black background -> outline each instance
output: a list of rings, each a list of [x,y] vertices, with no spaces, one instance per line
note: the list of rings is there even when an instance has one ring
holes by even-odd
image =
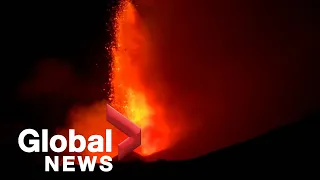
[[[111,39],[111,27],[105,24],[110,22],[113,7],[119,2],[111,1],[20,1],[11,1],[2,5],[1,41],[2,45],[1,70],[1,99],[2,103],[1,124],[2,129],[1,136],[1,149],[5,158],[14,163],[22,160],[26,162],[33,161],[34,156],[27,156],[19,151],[16,141],[17,134],[26,127],[54,129],[56,126],[64,124],[64,118],[72,105],[76,103],[88,103],[105,98],[107,92],[102,89],[108,88],[105,83],[108,78],[108,63],[110,59],[104,47]],[[302,7],[297,3],[291,7],[286,1],[280,2],[271,2],[266,5],[257,3],[252,7],[257,7],[258,17],[264,17],[263,22],[256,18],[257,26],[266,31],[267,27],[271,28],[270,32],[276,30],[271,26],[280,23],[280,27],[284,32],[279,33],[279,37],[284,34],[291,32],[290,27],[280,21],[279,17],[267,16],[278,7],[282,7],[278,12],[288,15],[284,9],[291,9],[295,14],[290,19],[295,22],[303,22],[302,26],[308,26],[308,32],[304,32],[310,39],[306,49],[298,59],[296,65],[299,66],[299,62],[307,62],[308,68],[301,74],[308,74],[307,88],[312,90],[310,96],[305,96],[303,103],[308,102],[304,112],[303,117],[318,111],[318,102],[319,79],[318,75],[319,65],[317,43],[317,35],[312,33],[317,32],[318,26],[315,22],[317,9],[314,2],[305,0]],[[51,87],[50,84],[60,84],[52,87],[65,87],[51,90],[49,97],[45,90],[32,94],[33,90],[25,90],[23,84],[34,77],[37,72],[52,79],[45,82],[45,86]],[[286,51],[292,41],[282,40],[273,44],[282,48],[286,53],[290,54],[290,50]],[[274,45],[267,45],[267,41],[263,41],[268,48]],[[186,63],[185,67],[189,67],[193,63]],[[290,120],[297,120],[301,116],[297,116]],[[268,38],[265,34],[258,37]],[[50,75],[51,72],[57,72],[54,76]],[[71,67],[73,74],[68,74]],[[261,54],[269,52],[265,49]],[[287,74],[285,70],[280,74]],[[258,34],[262,32],[257,29]],[[281,46],[280,42],[286,44]],[[50,118],[46,114],[51,114]],[[305,92],[300,94],[304,96]],[[280,6],[273,6],[275,4]]]

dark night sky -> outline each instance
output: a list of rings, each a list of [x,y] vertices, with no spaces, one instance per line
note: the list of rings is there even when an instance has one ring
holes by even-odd
[[[18,78],[25,75],[24,73],[30,69],[36,61],[51,57],[71,62],[77,70],[85,72],[89,70],[87,66],[91,66],[101,60],[103,52],[104,45],[107,41],[105,24],[108,19],[108,4],[106,0],[101,3],[97,3],[79,2],[74,4],[68,3],[59,3],[59,1],[47,1],[42,3],[36,2],[20,3],[8,7],[10,10],[7,15],[8,26],[3,27],[9,34],[6,35],[10,45],[10,49],[16,52],[6,62],[13,66],[12,69],[19,71],[17,68],[21,68],[21,74],[14,76]]]
[[[183,112],[184,121],[191,122],[196,118],[203,119],[195,124],[201,127],[220,127],[214,130],[208,128],[198,134],[191,144],[210,135],[217,137],[225,136],[225,140],[214,138],[216,143],[208,148],[214,149],[237,141],[237,136],[242,140],[269,128],[298,119],[302,116],[319,108],[319,62],[314,54],[313,39],[313,32],[316,28],[312,16],[315,10],[310,1],[238,1],[234,0],[222,1],[200,1],[166,0],[159,1],[135,0],[139,4],[138,10],[148,24],[157,46],[156,69],[151,68],[143,72],[153,72],[154,76],[147,75],[145,81],[152,88],[156,82],[161,84],[167,94],[161,103]],[[74,102],[89,102],[106,96],[101,90],[107,77],[106,72],[107,59],[103,45],[111,39],[106,32],[106,23],[110,14],[108,10],[116,2],[107,1],[76,1],[72,4],[58,1],[13,2],[2,7],[7,11],[3,17],[2,31],[4,52],[1,64],[2,91],[1,98],[5,107],[2,122],[5,128],[7,124],[20,124],[42,128],[62,123],[64,114]],[[40,90],[34,95],[22,85],[38,73],[42,77],[50,78],[43,83],[55,92],[44,98],[39,95],[47,90],[37,86]],[[49,113],[53,114],[51,120],[43,121],[42,119]],[[12,139],[4,142],[9,144],[17,142]],[[168,116],[174,119],[174,114],[168,111]],[[180,99],[173,104],[170,100],[174,98]],[[207,138],[202,146],[213,139]],[[52,77],[53,72],[57,73]]]
[[[106,67],[107,61],[104,46],[110,39],[107,32],[108,27],[106,25],[110,16],[111,4],[115,2],[107,1],[98,1],[101,3],[85,2],[70,3],[55,1],[35,2],[12,3],[6,5],[6,9],[11,9],[6,14],[5,21],[5,25],[2,26],[4,30],[4,39],[3,44],[7,56],[3,57],[2,70],[4,82],[6,86],[4,96],[6,103],[14,106],[15,102],[12,99],[19,99],[19,88],[23,82],[27,81],[35,75],[37,66],[49,66],[54,69],[55,65],[39,65],[40,62],[46,62],[50,59],[54,59],[57,69],[61,64],[73,69],[76,75],[84,78],[80,81],[89,81],[96,86],[97,96],[102,96],[102,92],[97,89],[102,89],[103,84],[106,80]],[[9,108],[11,111],[16,108]],[[61,73],[56,73],[57,77]],[[59,80],[63,81],[63,77]],[[59,72],[59,69],[55,70]]]
[[[107,32],[108,28],[106,24],[110,18],[111,8],[116,1],[75,1],[71,2],[59,1],[28,1],[11,1],[2,6],[6,11],[2,17],[2,41],[3,53],[1,59],[1,80],[2,84],[1,97],[2,102],[1,125],[3,129],[1,135],[2,145],[7,147],[5,152],[19,152],[16,140],[19,131],[23,128],[55,128],[55,126],[63,124],[66,114],[72,105],[77,102],[89,103],[94,100],[103,98],[107,95],[102,90],[107,79],[107,67],[108,61],[104,46],[111,38]]]

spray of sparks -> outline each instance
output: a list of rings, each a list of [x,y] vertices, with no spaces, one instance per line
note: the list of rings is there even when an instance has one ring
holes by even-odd
[[[139,78],[136,74],[138,74],[133,67],[135,66],[132,62],[136,60],[132,58],[140,58],[138,57],[134,57],[129,53],[135,50],[139,51],[139,43],[131,39],[136,39],[141,36],[139,33],[132,32],[128,33],[128,29],[127,24],[134,24],[136,20],[135,17],[136,12],[133,4],[128,0],[121,1],[114,19],[114,40],[110,47],[111,48],[106,48],[111,51],[112,57],[110,78],[112,89],[109,98],[112,106],[141,128],[146,129],[151,123],[150,119],[153,114],[153,110],[148,103],[144,94],[138,90],[136,83]],[[148,139],[147,134],[142,133],[142,145],[139,153],[146,155],[156,151],[150,146],[148,146],[147,139]]]

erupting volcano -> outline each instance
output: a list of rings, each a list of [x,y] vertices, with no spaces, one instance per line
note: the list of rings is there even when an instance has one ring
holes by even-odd
[[[126,116],[136,124],[142,128],[142,145],[140,151],[143,155],[149,155],[165,148],[168,131],[168,127],[166,125],[161,119],[157,119],[161,109],[149,100],[148,89],[141,81],[142,76],[139,70],[148,64],[145,62],[151,60],[149,55],[150,51],[148,39],[148,33],[133,4],[128,1],[122,1],[115,19],[115,39],[111,52],[113,57],[112,66],[111,83],[113,88],[110,99],[112,103],[110,104]]]
[[[157,105],[156,101],[152,101],[152,97],[151,93],[154,89],[148,89],[145,84],[141,81],[142,75],[141,70],[149,65],[153,59],[150,58],[151,51],[147,28],[145,27],[134,6],[130,1],[124,0],[119,5],[113,21],[114,28],[113,41],[106,49],[111,54],[112,58],[110,66],[112,69],[110,75],[110,84],[111,86],[108,101],[100,102],[88,107],[75,107],[71,112],[68,121],[68,128],[75,128],[77,134],[81,134],[87,138],[93,134],[104,134],[105,128],[111,128],[113,131],[113,152],[109,155],[114,158],[117,154],[117,145],[127,137],[106,121],[106,103],[110,103],[114,108],[123,114],[142,129],[142,145],[135,151],[143,156],[147,156],[165,149],[169,146],[169,129],[164,120],[161,106]],[[91,153],[85,150],[81,155],[92,156],[103,156],[104,154]]]
[[[111,105],[126,116],[136,124],[142,128],[142,145],[140,151],[143,155],[149,155],[163,149],[166,145],[166,136],[168,133],[168,127],[160,119],[156,120],[154,119],[160,116],[155,115],[160,113],[157,105],[149,101],[148,90],[141,82],[142,74],[138,71],[147,64],[146,61],[151,61],[149,54],[150,52],[148,44],[148,33],[136,10],[133,4],[128,1],[122,1],[115,19],[115,38],[113,47],[111,47],[111,52],[113,57],[112,66],[111,82],[113,90],[110,97]]]

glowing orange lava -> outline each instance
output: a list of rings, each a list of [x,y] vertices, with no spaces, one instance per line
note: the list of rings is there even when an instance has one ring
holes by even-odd
[[[165,149],[169,146],[169,130],[164,120],[163,108],[152,99],[154,89],[148,89],[144,81],[142,80],[145,75],[144,69],[151,63],[150,52],[147,31],[138,15],[134,6],[130,1],[123,0],[120,5],[114,20],[114,41],[108,49],[112,55],[112,71],[110,75],[110,81],[112,88],[111,95],[109,101],[113,107],[127,117],[142,129],[142,145],[135,151],[144,156],[147,156]],[[108,153],[109,156],[114,157],[118,154],[117,145],[127,137],[117,129],[107,122],[106,117],[106,100],[87,106],[78,106],[73,108],[68,119],[68,128],[76,129],[76,134],[80,134],[87,138],[94,134],[105,135],[105,129],[112,129],[112,153]],[[92,153],[86,150],[80,154],[83,156],[98,156],[98,160],[102,156],[107,155],[104,153]],[[66,134],[67,129],[58,130],[58,134]]]
[[[147,31],[144,27],[142,22],[133,4],[128,1],[122,1],[122,3],[115,19],[115,44],[112,48],[113,61],[112,78],[113,93],[111,105],[126,116],[136,124],[142,128],[142,145],[139,153],[145,155],[149,155],[160,150],[161,150],[160,144],[155,142],[160,139],[155,136],[154,121],[156,110],[156,104],[151,104],[148,100],[148,92],[141,82],[141,70],[148,60],[149,56]],[[161,124],[158,124],[158,133],[165,135],[167,127]]]

